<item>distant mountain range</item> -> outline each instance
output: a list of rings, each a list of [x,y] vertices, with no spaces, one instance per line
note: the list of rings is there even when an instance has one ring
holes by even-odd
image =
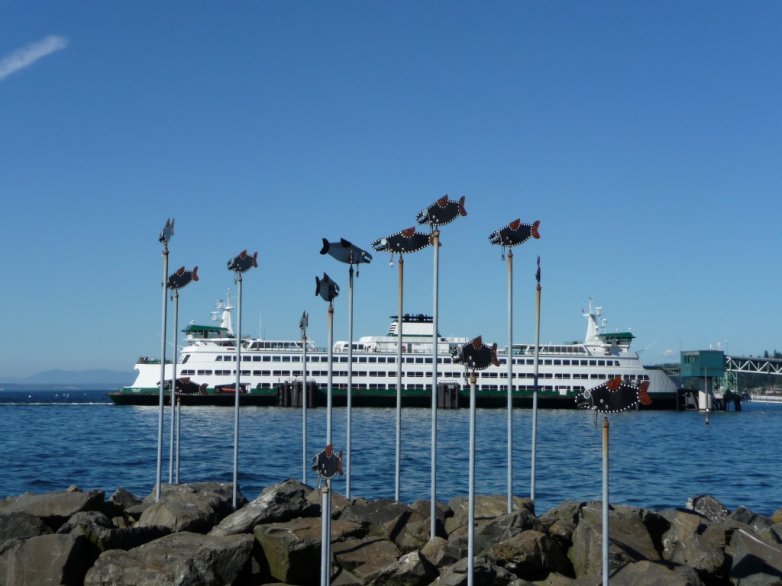
[[[86,388],[117,388],[131,384],[135,379],[136,371],[114,371],[101,369],[79,371],[59,370],[52,370],[44,371],[28,377],[0,377],[0,387],[35,386],[64,386]]]

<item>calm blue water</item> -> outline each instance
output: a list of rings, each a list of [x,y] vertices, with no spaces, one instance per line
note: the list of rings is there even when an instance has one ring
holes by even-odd
[[[710,425],[705,425],[703,416],[692,412],[628,412],[610,417],[610,502],[656,509],[684,505],[690,496],[710,493],[732,509],[741,504],[758,513],[770,514],[782,506],[782,455],[776,443],[782,435],[782,406],[745,403],[743,412],[712,413]],[[104,489],[109,494],[120,485],[140,496],[150,494],[155,483],[158,407],[113,406],[102,391],[17,392],[0,390],[0,444],[3,454],[0,478],[0,497],[60,490],[74,483],[84,489]],[[592,412],[540,410],[538,416],[536,507],[539,514],[566,500],[600,500],[602,492],[602,436]],[[281,408],[242,408],[240,418],[240,488],[252,500],[265,486],[289,478],[302,479],[301,410]],[[182,408],[180,482],[232,481],[234,411],[230,408]],[[351,497],[394,498],[395,413],[394,409],[353,409]],[[438,501],[468,493],[468,410],[438,412]],[[427,408],[403,410],[402,471],[402,501],[429,499],[431,414]],[[506,411],[480,409],[477,414],[476,490],[477,494],[506,494]],[[529,497],[531,410],[514,411],[514,494]],[[308,456],[324,447],[326,409],[309,409],[308,414]],[[333,410],[334,448],[346,448],[346,409]],[[163,481],[168,481],[168,408],[164,433]],[[335,488],[344,494],[345,478],[335,480]],[[309,485],[317,481],[309,471]]]

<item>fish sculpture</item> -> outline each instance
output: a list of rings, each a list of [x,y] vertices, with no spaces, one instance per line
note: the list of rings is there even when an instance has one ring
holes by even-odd
[[[448,199],[447,195],[439,199],[432,205],[418,213],[417,220],[419,224],[428,224],[431,226],[445,225],[453,221],[459,216],[466,216],[467,212],[464,206],[465,196],[463,196],[457,201]]]
[[[467,369],[476,370],[482,370],[487,368],[492,364],[499,367],[499,362],[497,356],[497,344],[495,343],[490,347],[483,344],[481,335],[459,348],[452,349],[452,361],[455,363],[462,363]]]
[[[602,384],[578,394],[575,400],[578,408],[588,408],[607,413],[614,413],[627,410],[639,404],[647,406],[653,404],[648,392],[649,381],[643,381],[639,386],[623,380],[619,377],[615,377]]]
[[[159,237],[159,242],[166,245],[174,233],[174,219],[167,219]]]
[[[339,295],[339,285],[335,282],[324,272],[322,280],[316,276],[316,288],[315,295],[319,295],[326,301],[330,303]]]
[[[489,236],[490,243],[509,248],[523,243],[531,237],[539,240],[540,236],[538,229],[541,221],[536,221],[532,224],[522,224],[518,218],[506,226],[493,232]]]
[[[197,273],[198,269],[197,265],[192,271],[187,271],[184,266],[183,266],[169,277],[167,284],[167,288],[177,290],[183,288],[193,281],[198,281],[199,278]]]
[[[395,234],[378,239],[372,243],[373,249],[379,252],[386,251],[392,253],[404,254],[414,252],[426,247],[431,243],[431,238],[429,234],[416,232],[414,227],[410,227]]]
[[[323,246],[320,252],[321,255],[329,254],[339,261],[350,264],[368,263],[372,260],[372,256],[367,252],[344,239],[337,242],[329,242],[323,237]]]
[[[232,271],[243,273],[253,267],[258,267],[257,258],[257,250],[251,257],[245,249],[239,255],[228,261],[228,269]]]

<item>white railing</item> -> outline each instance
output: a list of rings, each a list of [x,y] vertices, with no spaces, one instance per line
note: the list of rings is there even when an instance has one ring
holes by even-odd
[[[778,403],[782,404],[782,395],[772,395],[757,393],[750,393],[751,401],[755,402],[768,403]]]

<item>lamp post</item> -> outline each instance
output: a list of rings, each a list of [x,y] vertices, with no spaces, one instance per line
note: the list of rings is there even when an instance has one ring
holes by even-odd
[[[159,241],[162,245],[163,249],[162,315],[161,356],[161,363],[159,387],[159,410],[156,477],[155,494],[156,501],[160,500],[161,492],[163,424],[164,406],[165,367],[167,319],[167,286],[169,253],[168,244],[174,233],[174,219],[167,219],[159,237]]]
[[[512,512],[512,496],[513,482],[512,467],[513,445],[512,397],[513,379],[513,253],[512,248],[523,243],[531,237],[539,238],[538,227],[540,222],[538,221],[531,225],[521,223],[519,218],[504,227],[493,232],[489,236],[490,243],[501,246],[504,254],[505,248],[509,248],[507,256],[508,272],[508,320],[507,375],[508,379],[507,388],[507,513]]]
[[[463,364],[465,369],[465,379],[469,379],[470,389],[470,402],[469,459],[468,504],[468,531],[467,572],[468,586],[472,586],[474,582],[474,540],[475,496],[474,492],[475,482],[475,446],[476,424],[476,386],[477,378],[476,371],[485,369],[492,364],[498,367],[499,363],[497,356],[497,345],[487,346],[481,341],[483,337],[479,336],[452,353],[452,362]]]
[[[238,304],[236,344],[236,353],[235,357],[236,369],[234,423],[233,468],[233,483],[232,504],[233,508],[237,509],[238,469],[239,427],[239,412],[241,387],[240,383],[241,375],[241,341],[243,273],[254,267],[257,267],[257,251],[251,256],[245,250],[229,261],[227,265],[229,270],[234,272],[238,291]]]
[[[376,251],[388,251],[391,255],[390,265],[393,266],[393,254],[399,254],[398,269],[398,308],[396,320],[397,350],[396,408],[396,447],[395,470],[395,501],[399,502],[400,498],[401,474],[401,405],[402,401],[403,345],[403,294],[404,272],[404,254],[414,252],[430,245],[429,235],[417,232],[413,227],[374,241],[372,245]]]
[[[446,194],[416,216],[419,224],[429,224],[431,231],[431,242],[434,249],[433,296],[432,368],[431,403],[431,452],[430,539],[436,537],[436,452],[437,421],[437,383],[438,335],[439,273],[439,227],[453,221],[459,216],[468,215],[464,206],[465,196],[461,197],[459,201],[449,200]]]
[[[307,484],[307,403],[308,399],[307,384],[307,341],[308,313],[304,311],[300,320],[299,327],[301,331],[302,347],[302,446],[303,450],[302,455],[302,483]]]
[[[353,354],[353,281],[354,265],[371,262],[372,258],[370,254],[346,240],[341,238],[339,242],[329,243],[324,237],[321,254],[329,254],[339,261],[349,265],[348,331],[349,331],[348,364],[346,428],[347,439],[346,448],[346,498],[350,500],[351,460],[351,448],[352,394]],[[358,276],[358,269],[355,274]]]
[[[534,505],[536,482],[536,455],[537,433],[537,410],[539,379],[540,330],[541,300],[541,279],[540,256],[537,260],[536,280],[537,282],[536,289],[536,339],[534,363],[533,397],[532,420],[531,443],[531,470],[530,493],[530,499]]]
[[[183,266],[168,278],[167,285],[168,289],[172,290],[175,310],[174,327],[174,345],[171,384],[170,407],[171,416],[170,437],[169,484],[178,483],[178,432],[179,428],[178,424],[176,400],[177,380],[176,372],[177,368],[179,297],[179,291],[190,283],[198,280],[197,266],[191,271],[187,271]],[[175,479],[175,458],[176,462],[177,474]]]

